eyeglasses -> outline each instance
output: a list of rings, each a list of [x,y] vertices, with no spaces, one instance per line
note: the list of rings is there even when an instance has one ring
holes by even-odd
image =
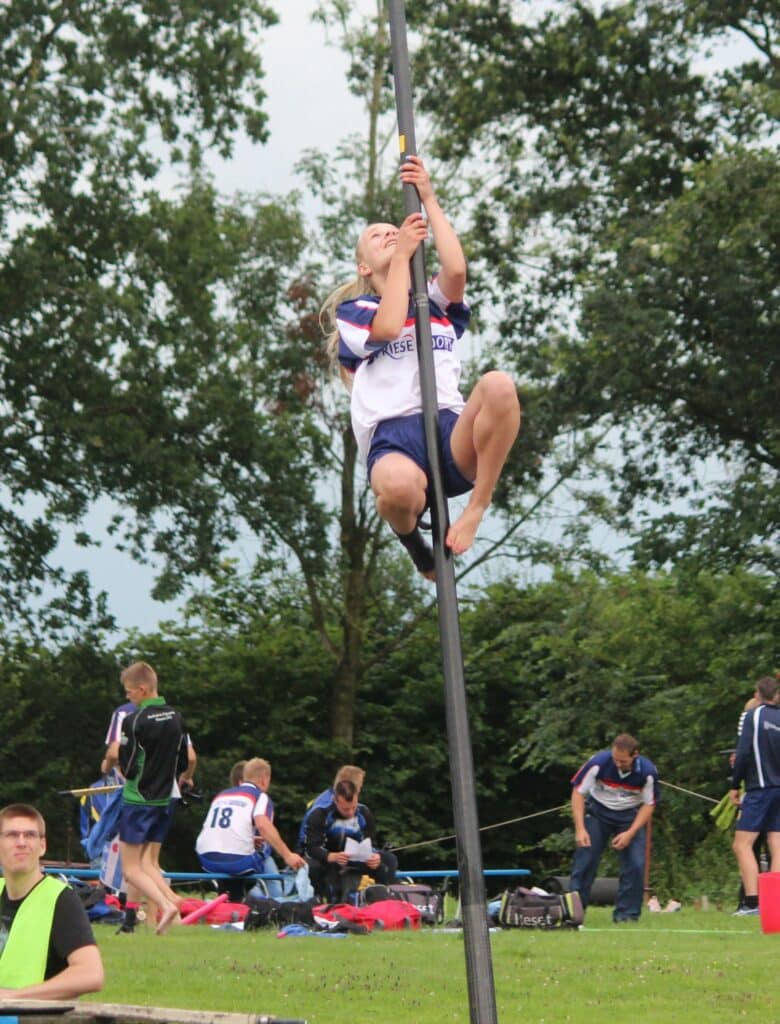
[[[9,830],[0,833],[0,837],[14,842],[22,839],[27,842],[32,842],[42,836],[42,834],[35,830]]]

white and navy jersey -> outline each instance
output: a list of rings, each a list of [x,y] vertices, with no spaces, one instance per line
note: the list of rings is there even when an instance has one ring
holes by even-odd
[[[648,758],[637,755],[629,772],[621,772],[616,765],[609,749],[599,752],[586,761],[571,779],[572,787],[585,797],[595,801],[612,811],[636,811],[642,804],[655,805],[658,799],[658,774],[655,766]]]
[[[253,783],[245,782],[222,791],[213,799],[196,842],[196,853],[201,854],[223,853],[239,856],[255,854],[255,816],[264,815],[273,821],[273,804],[269,796]],[[260,852],[270,851],[270,845],[266,843]]]
[[[745,783],[746,790],[774,787],[780,787],[780,707],[773,704],[762,704],[746,713],[738,743],[732,777],[732,788],[738,788],[741,782]]]
[[[368,341],[380,299],[378,295],[364,295],[339,305],[336,318],[339,335],[339,363],[354,376],[351,394],[352,424],[361,457],[366,459],[375,428],[380,422],[421,412],[422,406],[419,377],[414,308],[411,300],[405,324],[398,338],[379,341]],[[470,311],[466,304],[449,302],[434,278],[428,285],[432,337],[439,409],[450,409],[459,414],[465,403],[459,389],[461,365],[455,346],[469,323]]]
[[[112,714],[105,740],[106,746],[119,741],[121,737],[121,727],[123,719],[128,715],[134,713],[136,709],[135,703],[125,703],[115,708]]]

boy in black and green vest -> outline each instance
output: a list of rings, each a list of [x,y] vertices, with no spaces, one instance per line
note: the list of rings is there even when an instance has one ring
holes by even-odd
[[[68,999],[101,989],[104,981],[103,965],[87,916],[80,899],[64,882],[42,873],[39,861],[46,851],[45,820],[34,807],[24,804],[12,804],[0,810],[0,864],[4,876],[0,881],[0,998],[12,997],[51,1000]]]
[[[119,748],[119,769],[126,780],[123,791],[123,803],[119,824],[120,845],[124,877],[128,883],[160,909],[156,930],[157,934],[163,934],[177,919],[180,900],[167,883],[159,866],[159,853],[170,824],[173,797],[179,793],[178,785],[189,781],[191,769],[188,762],[187,736],[182,716],[159,695],[157,675],[150,665],[142,661],[131,664],[120,675],[128,699],[137,709],[122,720]]]

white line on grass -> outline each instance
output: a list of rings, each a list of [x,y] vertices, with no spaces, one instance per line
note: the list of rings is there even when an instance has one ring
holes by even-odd
[[[701,929],[620,929],[621,934],[640,934],[644,935],[665,934],[701,934],[756,935],[754,931],[735,930]],[[616,933],[616,928],[594,928],[582,926],[578,930],[589,933],[606,932]]]

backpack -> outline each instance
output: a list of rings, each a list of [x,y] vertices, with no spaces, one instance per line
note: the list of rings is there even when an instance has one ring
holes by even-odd
[[[381,885],[377,884],[366,887],[361,893],[361,902],[368,906],[381,900],[393,899],[402,900],[415,906],[420,912],[422,923],[431,925],[442,924],[444,917],[444,893],[425,884],[405,884]]]
[[[96,905],[104,902],[107,894],[106,888],[100,882],[93,884],[75,877],[65,876],[59,876],[64,879],[72,890],[78,895],[85,910],[89,910]]]
[[[579,894],[574,892],[557,895],[539,892],[523,887],[505,890],[502,896],[498,919],[500,925],[506,928],[515,927],[548,929],[566,927],[578,928],[584,920],[584,912]]]
[[[250,931],[269,926],[275,926],[279,924],[279,910],[283,904],[272,898],[265,898],[261,899],[248,896],[246,902],[249,908],[248,912],[244,920],[244,931]]]
[[[308,926],[314,926],[313,908],[319,902],[315,897],[307,900],[287,900],[280,903],[275,915],[278,924],[282,926],[299,923]]]

